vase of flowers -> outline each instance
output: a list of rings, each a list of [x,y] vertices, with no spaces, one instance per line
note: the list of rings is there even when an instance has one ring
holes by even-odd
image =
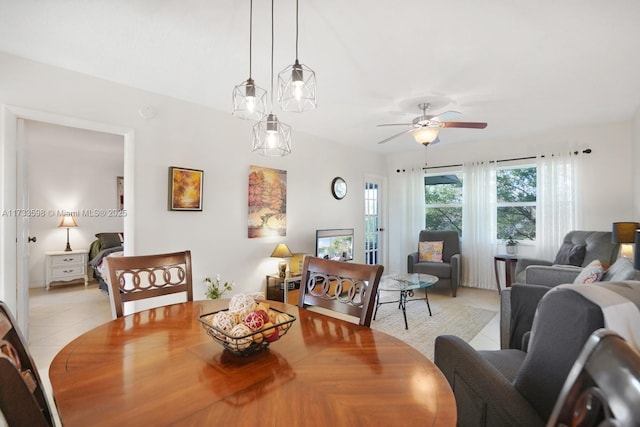
[[[234,282],[230,283],[226,281],[223,283],[219,274],[217,274],[214,279],[208,276],[204,278],[204,281],[207,286],[206,291],[206,297],[210,299],[221,299],[225,292],[233,290]]]

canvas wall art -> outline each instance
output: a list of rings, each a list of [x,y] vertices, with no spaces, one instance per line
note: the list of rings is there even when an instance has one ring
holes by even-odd
[[[169,167],[169,210],[176,211],[202,211],[203,183],[203,171],[201,170],[177,167]]]
[[[251,165],[249,173],[248,188],[248,238],[274,236],[286,236],[286,193],[287,175],[286,171]]]

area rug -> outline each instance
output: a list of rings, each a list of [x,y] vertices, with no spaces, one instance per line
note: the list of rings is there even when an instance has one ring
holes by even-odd
[[[458,336],[468,342],[474,338],[496,314],[496,312],[456,302],[454,298],[448,297],[432,298],[430,294],[430,303],[432,316],[429,315],[426,303],[422,301],[412,301],[407,304],[407,311],[408,330],[406,330],[402,313],[397,303],[383,304],[379,306],[376,318],[371,324],[371,328],[385,332],[409,344],[433,360],[435,338],[440,335],[449,334]],[[394,299],[386,295],[381,301],[386,301]],[[414,296],[422,299],[423,294]],[[391,294],[387,292],[383,294]]]

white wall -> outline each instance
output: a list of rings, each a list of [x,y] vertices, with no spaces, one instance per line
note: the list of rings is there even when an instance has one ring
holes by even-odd
[[[640,164],[640,105],[634,115],[631,122],[632,158],[633,187],[634,219],[640,222],[640,168],[634,166]]]
[[[251,123],[234,118],[229,112],[219,112],[207,108],[0,53],[0,103],[13,105],[135,129],[135,149],[134,170],[135,202],[134,235],[125,237],[135,239],[135,253],[142,254],[188,249],[192,251],[196,299],[204,297],[203,276],[219,273],[224,279],[237,282],[234,292],[252,292],[264,290],[266,274],[275,271],[278,260],[268,258],[276,244],[285,241],[293,251],[313,252],[315,232],[318,228],[355,227],[356,247],[363,247],[364,174],[385,175],[383,156],[305,135],[303,128],[295,126],[295,115],[279,114],[279,119],[293,126],[293,153],[285,158],[266,158],[250,152]],[[287,237],[247,239],[247,175],[252,164],[286,170],[288,174],[287,204],[288,208]],[[204,212],[171,212],[167,210],[167,173],[169,165],[204,169]],[[336,201],[330,194],[330,181],[337,175],[344,177],[349,185],[349,193],[343,201]],[[157,113],[155,118],[146,121],[138,113],[139,107],[153,106]],[[358,252],[355,261],[364,261],[363,252]],[[228,82],[230,92],[235,82]]]
[[[633,203],[633,146],[631,138],[631,122],[598,124],[576,128],[564,129],[520,139],[500,141],[485,141],[481,143],[465,144],[446,144],[446,129],[441,136],[442,142],[427,149],[426,160],[429,166],[459,164],[474,160],[496,160],[531,156],[561,150],[579,150],[591,148],[593,153],[584,156],[584,170],[579,204],[582,215],[582,229],[610,231],[613,221],[623,221],[640,220]],[[396,169],[409,167],[413,165],[424,166],[425,158],[424,147],[417,145],[413,152],[398,153],[387,157],[387,172],[390,178],[390,193],[394,192]],[[394,234],[400,232],[398,224],[400,212],[391,205],[389,232],[391,245],[389,265],[389,271],[405,271],[406,255],[397,250],[393,250]],[[519,254],[532,255],[535,248],[519,247]]]
[[[112,215],[117,206],[116,176],[124,176],[124,139],[120,136],[27,120],[25,124],[24,137],[28,159],[29,206],[37,212],[45,212],[45,217],[35,216],[30,219],[30,235],[36,237],[37,241],[29,245],[29,271],[30,287],[44,287],[45,250],[63,250],[66,245],[66,228],[57,228],[61,218],[57,215],[57,211],[71,211],[104,210]],[[79,227],[69,230],[71,249],[88,249],[97,232],[123,232],[123,218],[116,215],[97,216],[85,215],[76,218]]]

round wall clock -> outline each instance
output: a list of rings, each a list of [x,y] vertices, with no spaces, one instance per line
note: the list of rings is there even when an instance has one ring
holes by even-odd
[[[337,177],[333,179],[331,186],[332,195],[339,200],[343,199],[347,193],[347,185],[344,179],[340,177]]]

